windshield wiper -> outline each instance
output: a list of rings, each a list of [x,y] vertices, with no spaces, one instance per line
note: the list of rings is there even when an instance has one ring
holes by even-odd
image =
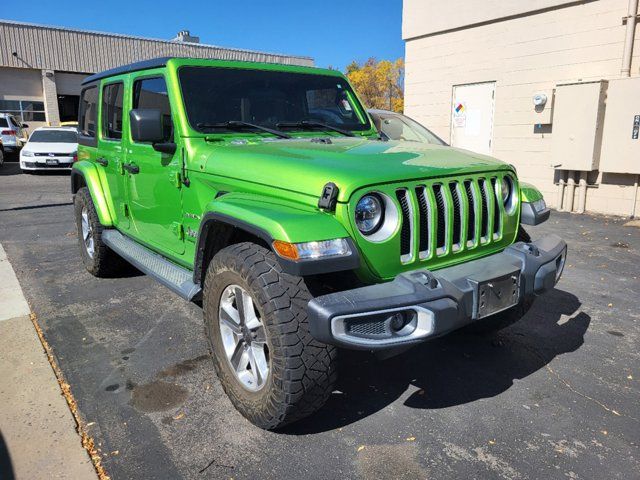
[[[195,126],[200,129],[219,129],[242,130],[249,128],[263,131],[274,135],[281,138],[290,139],[291,136],[281,131],[243,121],[237,121],[233,120],[231,121],[216,123],[199,123]]]
[[[355,135],[350,131],[321,122],[304,120],[297,122],[282,122],[275,124],[279,128],[297,128],[310,129],[319,128],[332,131],[337,132],[349,137],[354,137]]]

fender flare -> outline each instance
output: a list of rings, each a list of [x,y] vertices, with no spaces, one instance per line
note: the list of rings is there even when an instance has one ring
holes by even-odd
[[[543,198],[543,194],[539,190],[538,188],[531,184],[524,182],[520,182],[519,187],[520,185],[520,201],[524,203],[530,203],[538,200]]]
[[[538,202],[539,200],[543,200],[543,195],[535,186],[528,183],[522,182],[520,186],[521,215],[520,220],[521,223],[527,225],[537,225],[547,220],[550,216],[550,209],[546,206],[541,210],[537,210],[534,206],[534,202]]]
[[[271,251],[274,240],[281,240],[293,243],[336,238],[346,238],[352,253],[346,256],[300,261],[296,262],[282,257],[274,253],[283,271],[291,275],[302,276],[350,270],[354,270],[360,267],[360,257],[356,246],[345,229],[333,216],[323,212],[299,210],[288,219],[286,214],[277,219],[273,217],[267,218],[263,200],[255,196],[251,198],[241,194],[228,194],[210,203],[206,212],[202,217],[196,242],[196,250],[194,262],[194,283],[202,285],[209,260],[208,246],[213,239],[218,228],[222,225],[243,231],[263,241]],[[308,215],[322,223],[323,227],[333,224],[333,228],[324,228],[325,234],[323,238],[295,238],[287,235],[287,218],[292,224],[300,221],[301,215]],[[262,211],[251,210],[251,204],[261,205]],[[268,205],[276,211],[279,207],[271,200]],[[291,207],[284,202],[281,207],[287,210]],[[251,222],[244,214],[248,214],[253,217]]]
[[[109,227],[114,225],[113,217],[108,206],[106,197],[101,185],[99,173],[96,166],[90,162],[86,161],[75,162],[72,169],[70,178],[71,188],[71,193],[75,195],[82,186],[87,186],[91,195],[100,222],[104,227]]]

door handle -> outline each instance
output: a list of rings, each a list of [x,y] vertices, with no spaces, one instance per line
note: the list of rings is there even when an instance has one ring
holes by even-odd
[[[136,174],[139,173],[139,167],[136,165],[132,163],[124,163],[123,166],[123,168],[127,171],[132,174]]]
[[[102,157],[100,157],[96,159],[97,163],[98,163],[104,167],[106,167],[108,164],[108,160]]]

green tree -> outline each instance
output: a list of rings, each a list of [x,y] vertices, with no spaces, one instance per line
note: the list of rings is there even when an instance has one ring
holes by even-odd
[[[347,66],[346,75],[359,96],[368,108],[384,109],[402,113],[404,106],[404,61],[401,57],[394,62],[387,60],[378,61],[374,58],[370,58],[362,64],[354,61]]]

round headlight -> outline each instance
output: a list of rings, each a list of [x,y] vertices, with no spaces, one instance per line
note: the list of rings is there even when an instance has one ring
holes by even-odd
[[[358,202],[355,209],[355,216],[356,226],[363,235],[370,235],[374,233],[379,229],[383,222],[384,214],[383,203],[379,196],[373,194],[369,194],[362,197]]]
[[[510,176],[504,176],[500,183],[500,194],[504,207],[506,213],[510,215],[516,211],[516,207],[517,203],[516,194],[515,184],[513,178]]]
[[[504,205],[506,206],[513,189],[513,184],[510,178],[505,176],[502,181],[501,184],[501,197]]]

